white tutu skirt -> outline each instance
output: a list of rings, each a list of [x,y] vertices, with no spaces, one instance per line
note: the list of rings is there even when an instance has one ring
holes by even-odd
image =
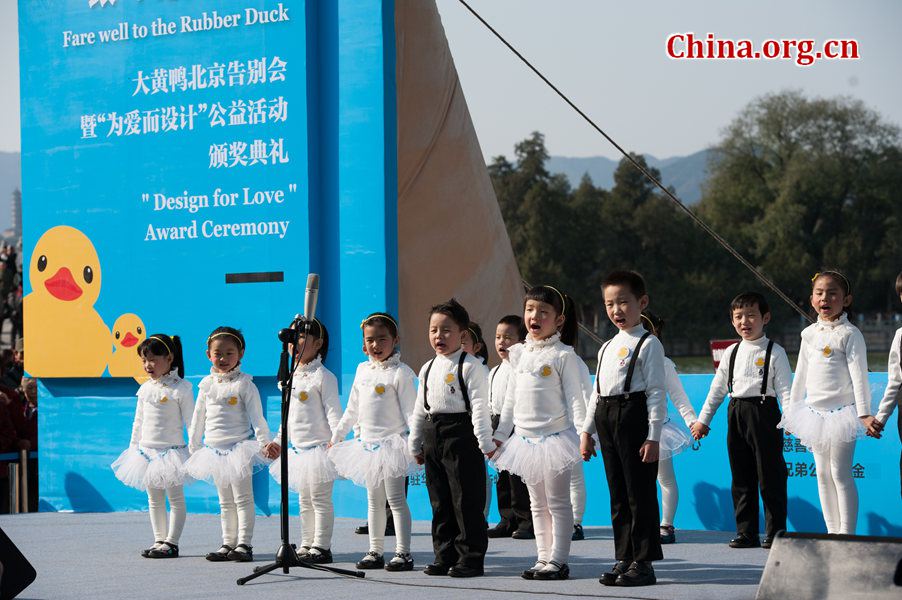
[[[186,446],[155,449],[138,446],[131,446],[120,454],[120,455],[111,465],[115,475],[121,482],[130,487],[143,491],[149,488],[156,489],[163,489],[180,485],[186,484],[186,475],[184,471],[184,463],[190,458]]]
[[[492,462],[498,471],[506,471],[518,475],[527,485],[534,485],[544,480],[547,473],[559,474],[572,468],[580,460],[579,439],[573,429],[548,436],[538,437],[527,437],[514,433],[498,450]]]
[[[304,448],[289,447],[287,451],[288,464],[289,486],[292,490],[299,492],[303,489],[307,489],[313,485],[330,482],[339,478],[339,474],[331,460],[326,449],[326,444]],[[281,456],[269,466],[269,472],[276,482],[281,484]]]
[[[187,474],[196,479],[209,481],[219,485],[233,484],[245,479],[268,465],[269,461],[261,454],[262,445],[257,440],[247,440],[236,443],[229,448],[216,448],[205,445],[191,455],[185,464],[185,470]]]
[[[786,410],[778,426],[784,429],[801,441],[803,445],[815,451],[822,452],[828,450],[831,444],[839,442],[849,443],[865,436],[865,431],[858,417],[855,405],[849,405],[830,411],[819,410],[797,401]]]
[[[341,477],[352,480],[355,484],[365,487],[374,487],[386,479],[406,476],[416,471],[416,464],[413,456],[409,454],[406,436],[395,434],[374,442],[365,442],[357,438],[339,443],[329,449],[328,454]]]
[[[659,460],[665,460],[669,459],[692,446],[693,441],[688,431],[683,427],[669,419],[663,424],[660,440]]]

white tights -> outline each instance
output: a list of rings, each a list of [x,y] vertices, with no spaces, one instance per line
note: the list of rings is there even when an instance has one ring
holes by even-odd
[[[255,513],[252,483],[252,478],[249,476],[235,483],[222,485],[217,484],[220,506],[223,544],[234,548],[239,544],[251,545],[255,521]]]
[[[586,506],[586,489],[583,463],[580,461],[573,466],[570,487],[570,496],[573,512],[573,516],[574,524],[581,524]]]
[[[533,485],[527,484],[537,549],[538,560],[563,564],[568,561],[574,524],[572,507],[570,499],[571,470],[567,470],[557,474],[546,472],[543,481]]]
[[[164,541],[174,545],[178,544],[186,519],[186,510],[183,486],[180,485],[168,488],[148,488],[148,510],[155,541]],[[167,523],[166,500],[168,494],[171,512],[170,510],[167,534]]]
[[[675,514],[677,509],[679,498],[679,493],[674,470],[672,458],[659,460],[657,481],[661,489],[662,507],[662,513],[661,526],[673,526]]]
[[[384,550],[384,535],[387,519],[385,507],[387,501],[392,512],[396,535],[396,553],[410,553],[411,525],[411,514],[408,506],[404,488],[405,476],[393,478],[387,478],[375,486],[367,487],[368,511],[370,550],[382,554]]]
[[[817,480],[820,501],[828,532],[832,534],[855,534],[858,514],[858,492],[851,472],[855,445],[854,441],[849,443],[833,442],[824,452],[813,451],[817,472]]]
[[[330,549],[334,522],[334,511],[332,499],[333,482],[328,482],[309,485],[300,492],[299,498],[302,533],[301,546],[316,547],[324,549]]]

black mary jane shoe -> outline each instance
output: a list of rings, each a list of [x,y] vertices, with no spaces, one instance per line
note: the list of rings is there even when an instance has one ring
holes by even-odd
[[[364,570],[369,569],[384,569],[385,564],[383,555],[374,551],[370,551],[365,554],[361,560],[357,561],[356,568]]]
[[[443,576],[448,575],[449,567],[441,564],[435,563],[430,563],[423,569],[423,573],[429,576]]]
[[[147,558],[148,557],[150,552],[160,545],[161,545],[165,542],[162,541],[155,541],[154,545],[141,551],[141,556],[145,558]]]
[[[253,554],[252,547],[245,544],[238,544],[227,556],[228,560],[236,562],[253,562]]]
[[[448,576],[455,578],[467,578],[483,576],[485,570],[481,567],[474,567],[463,565],[454,565],[448,571]]]
[[[540,580],[565,580],[569,578],[570,569],[566,563],[562,564],[555,561],[548,562],[548,564],[558,568],[555,570],[549,570],[543,569],[536,572],[533,579]]]
[[[574,524],[574,530],[571,537],[571,541],[580,541],[585,540],[585,534],[583,528],[581,524]]]
[[[757,548],[761,546],[760,540],[757,535],[743,534],[739,534],[729,542],[729,547],[736,549],[744,549]]]
[[[224,544],[216,551],[206,554],[205,559],[212,562],[224,562],[229,560],[228,555],[234,550],[231,546]]]
[[[301,559],[304,562],[310,564],[331,564],[333,561],[333,556],[331,550],[313,546],[309,549]]]
[[[394,557],[389,562],[385,564],[384,569],[391,572],[412,571],[414,567],[414,562],[410,553],[396,553]]]
[[[672,544],[676,542],[675,530],[673,526],[660,526],[659,530],[660,532],[660,544]]]
[[[628,570],[631,565],[631,561],[623,560],[617,562],[611,569],[610,571],[603,573],[599,579],[599,583],[606,586],[611,586],[615,585],[617,578]]]
[[[534,566],[525,570],[520,574],[523,579],[532,580],[537,572],[543,568],[548,564],[547,561],[538,560]]]
[[[648,586],[656,584],[656,577],[651,562],[647,561],[638,561],[632,563],[627,571],[619,576],[615,583],[616,586],[629,587]]]
[[[161,546],[155,549],[151,549],[151,550],[146,557],[154,559],[177,558],[179,555],[179,550],[178,545],[167,542],[164,542]]]

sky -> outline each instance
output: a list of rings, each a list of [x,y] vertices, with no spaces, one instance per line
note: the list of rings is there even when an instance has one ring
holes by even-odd
[[[853,3],[842,0],[760,0],[754,3],[713,0],[649,0],[645,2],[616,2],[605,0],[467,0],[479,12],[625,148],[663,158],[689,154],[716,143],[724,127],[752,100],[768,93],[795,88],[810,96],[830,97],[844,95],[859,99],[892,123],[902,125],[902,77],[898,76],[902,42],[897,30],[902,20],[902,3],[892,0],[869,0]],[[618,157],[617,151],[581,120],[486,30],[457,0],[436,0],[485,158],[512,153],[514,144],[536,130],[544,132],[551,155]],[[798,67],[791,61],[680,61],[667,58],[664,47],[669,34],[691,32],[703,35],[710,32],[721,38],[748,38],[759,44],[770,38],[855,39],[859,44],[861,59],[852,61],[820,61],[809,67]],[[0,101],[0,151],[17,151],[20,146],[16,0],[0,0]]]

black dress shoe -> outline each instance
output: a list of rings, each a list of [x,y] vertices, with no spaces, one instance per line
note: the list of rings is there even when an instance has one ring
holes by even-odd
[[[611,569],[611,570],[601,575],[599,579],[599,583],[608,586],[614,585],[618,577],[629,569],[631,561],[622,560],[624,561],[618,561]]]
[[[244,544],[238,544],[233,550],[229,552],[227,556],[228,560],[238,562],[253,562],[253,554],[251,546]]]
[[[158,546],[164,543],[163,541],[155,541],[154,546],[144,549],[141,552],[141,556],[147,558],[150,552],[156,548]]]
[[[570,570],[568,564],[562,564],[552,561],[548,564],[558,568],[555,570],[549,570],[543,569],[535,573],[534,579],[539,580],[564,580],[568,579]]]
[[[303,562],[311,564],[331,564],[333,561],[333,556],[331,550],[313,546],[300,558]]]
[[[676,542],[675,531],[674,526],[660,526],[660,544],[672,544]]]
[[[484,569],[481,567],[472,567],[464,565],[455,565],[448,570],[448,576],[458,578],[466,578],[482,576],[484,575]]]
[[[540,560],[532,567],[523,571],[521,574],[522,579],[532,580],[537,572],[543,568],[548,562]]]
[[[584,531],[581,524],[575,524],[573,533],[571,539],[573,541],[581,541],[585,539]]]
[[[233,551],[233,547],[223,544],[217,551],[211,552],[206,555],[206,560],[213,562],[220,562],[229,561],[228,554]]]
[[[414,566],[414,562],[410,553],[396,553],[394,557],[389,562],[385,564],[385,570],[391,572],[412,571]]]
[[[535,539],[534,531],[533,531],[532,527],[520,527],[511,534],[512,539],[524,540],[528,540]]]
[[[757,535],[744,534],[740,533],[729,542],[729,547],[736,549],[740,549],[757,548],[761,546],[760,541]]]
[[[355,534],[362,535],[368,535],[369,531],[368,530],[368,523],[359,526],[355,528]]]
[[[365,554],[363,558],[356,563],[356,567],[361,570],[370,569],[384,569],[385,564],[383,555],[374,551],[370,551]]]
[[[164,542],[160,547],[151,549],[147,556],[149,558],[155,559],[176,558],[179,556],[179,550],[177,545],[166,542]]]
[[[774,539],[772,536],[766,536],[763,541],[761,545],[761,547],[765,549],[769,549],[772,547]]]
[[[487,536],[490,538],[504,538],[511,537],[513,530],[508,524],[502,522],[497,525],[487,530]]]
[[[447,575],[449,571],[449,567],[437,563],[433,563],[426,566],[423,571],[426,575],[433,576],[442,576]]]
[[[615,582],[615,586],[632,587],[654,585],[656,582],[656,577],[651,562],[647,561],[638,561],[632,563],[627,571],[619,576]]]

